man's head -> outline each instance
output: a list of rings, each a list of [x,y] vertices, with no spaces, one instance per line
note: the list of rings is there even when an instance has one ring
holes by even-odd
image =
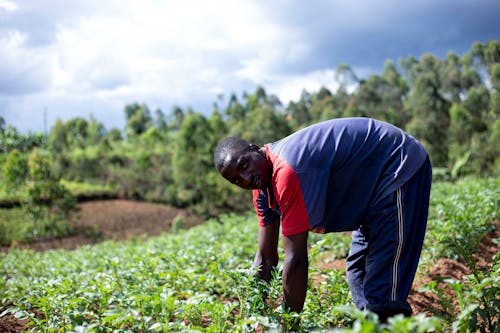
[[[222,176],[234,184],[245,189],[264,189],[269,186],[271,179],[272,169],[266,158],[265,154],[259,147],[240,138],[230,137],[223,140],[217,147],[214,154],[214,163],[216,168]]]

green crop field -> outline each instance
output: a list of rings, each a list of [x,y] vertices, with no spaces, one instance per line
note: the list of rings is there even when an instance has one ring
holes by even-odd
[[[278,273],[269,286],[257,281],[251,268],[257,240],[257,225],[253,213],[244,216],[228,215],[178,233],[117,243],[109,241],[71,251],[60,250],[37,253],[26,250],[16,250],[0,255],[0,316],[13,315],[20,319],[29,319],[28,327],[37,332],[270,332],[282,330],[296,315],[283,312],[281,305],[281,281]],[[477,269],[473,255],[482,236],[496,227],[492,223],[500,217],[500,179],[477,179],[472,178],[453,183],[438,183],[433,185],[428,233],[424,247],[419,274],[423,275],[441,257],[457,259],[469,266],[471,273],[461,282],[448,279],[427,284],[425,288],[436,294],[439,300],[435,307],[442,310],[433,316],[422,313],[410,318],[395,317],[382,325],[372,315],[354,310],[343,270],[326,269],[319,264],[327,256],[331,259],[344,257],[350,242],[348,234],[310,235],[310,284],[304,310],[300,315],[301,331],[382,332],[472,332],[498,329],[499,291],[500,274],[499,255],[495,256],[487,268]],[[452,305],[443,295],[444,284],[454,291],[456,302]],[[492,241],[498,245],[498,239]]]

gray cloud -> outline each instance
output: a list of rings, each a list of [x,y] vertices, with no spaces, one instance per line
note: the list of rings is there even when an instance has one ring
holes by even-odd
[[[74,22],[77,17],[84,16],[91,12],[96,3],[94,0],[84,1],[44,0],[25,0],[21,1],[15,1],[17,8],[11,11],[7,11],[0,9],[0,30],[16,30],[23,33],[27,36],[25,43],[26,47],[38,47],[51,44],[55,41],[57,30],[61,24],[70,25]]]
[[[431,53],[443,58],[449,50],[460,54],[467,52],[474,41],[484,41],[500,38],[500,27],[498,23],[500,12],[500,2],[495,0],[470,1],[458,0],[403,2],[394,0],[373,2],[361,1],[352,1],[348,3],[341,1],[325,1],[314,7],[297,0],[284,8],[275,8],[272,12],[274,16],[281,24],[304,29],[304,38],[311,42],[312,48],[311,57],[303,60],[301,64],[295,68],[283,67],[282,71],[308,71],[328,67],[335,67],[342,62],[355,67],[370,67],[376,70],[382,68],[384,61],[388,59],[396,60],[401,57],[405,58],[412,55],[418,58],[424,53]]]
[[[22,45],[22,36],[17,34],[0,30],[0,47],[3,51],[0,54],[0,95],[14,95],[27,94],[43,90],[51,83],[51,74],[49,66],[47,66],[48,60],[48,56],[44,50],[41,50],[37,53],[28,52]]]

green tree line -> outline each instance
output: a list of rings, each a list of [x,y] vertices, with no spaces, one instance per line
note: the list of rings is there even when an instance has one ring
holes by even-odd
[[[277,96],[267,93],[264,87],[259,87],[251,94],[219,96],[208,115],[186,108],[175,107],[166,114],[161,110],[152,110],[145,104],[133,103],[124,107],[125,129],[108,129],[94,118],[76,118],[65,121],[57,120],[46,136],[38,133],[21,134],[0,117],[0,162],[6,167],[9,154],[16,154],[16,163],[27,165],[22,161],[39,148],[49,155],[54,174],[64,179],[88,183],[110,185],[123,197],[167,203],[182,207],[189,207],[199,213],[212,216],[229,209],[248,209],[248,194],[226,183],[214,170],[212,159],[213,151],[220,140],[227,136],[239,136],[260,145],[276,140],[310,124],[329,119],[344,117],[370,117],[386,121],[406,130],[422,142],[429,152],[437,176],[455,178],[465,175],[487,176],[500,174],[500,41],[475,42],[466,54],[460,56],[450,51],[444,60],[431,54],[399,60],[397,65],[389,60],[385,62],[382,72],[360,79],[349,65],[339,65],[336,72],[339,87],[335,92],[324,87],[316,92],[303,91],[296,100],[283,105]],[[2,174],[4,187],[18,188],[24,186],[18,181],[29,168],[22,167],[13,177],[6,171]]]

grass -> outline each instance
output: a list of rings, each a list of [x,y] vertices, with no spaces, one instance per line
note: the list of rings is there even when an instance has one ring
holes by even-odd
[[[79,182],[72,181],[62,180],[62,185],[66,187],[74,197],[104,197],[115,196],[116,192],[111,186],[107,185],[98,184],[94,184]]]
[[[13,242],[21,242],[26,239],[26,230],[29,224],[33,224],[32,223],[29,216],[26,211],[20,208],[14,208],[10,209],[0,209],[0,245],[9,245]]]
[[[65,180],[61,180],[62,185],[63,185],[70,191],[73,196],[77,197],[84,197],[88,198],[97,197],[111,197],[116,196],[116,191],[112,187],[108,185],[84,183],[85,182],[78,182]],[[14,192],[6,190],[4,185],[0,183],[0,206],[14,206],[18,205],[27,195],[25,186],[21,188]]]

